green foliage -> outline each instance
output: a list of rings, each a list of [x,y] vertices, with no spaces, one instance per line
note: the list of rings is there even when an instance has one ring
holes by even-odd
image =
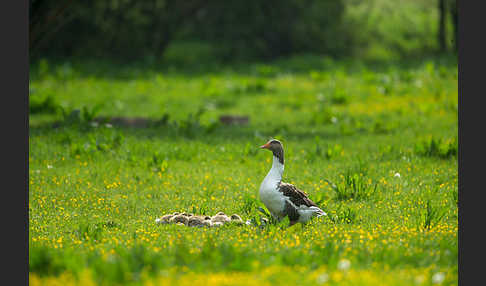
[[[29,248],[29,272],[33,272],[37,273],[42,276],[47,275],[59,275],[66,270],[66,263],[62,254],[49,247],[36,245],[31,245]]]
[[[61,107],[60,109],[63,119],[61,123],[62,126],[69,126],[86,130],[93,126],[97,126],[95,119],[98,114],[103,107],[102,105],[96,105],[95,107],[91,108],[84,106],[80,109],[74,109]]]
[[[373,125],[369,128],[373,133],[378,134],[386,134],[391,132],[397,128],[397,123],[387,119],[378,118],[371,124]]]
[[[106,226],[112,226],[115,224],[111,223],[98,223],[94,224],[86,223],[81,223],[78,227],[74,232],[76,237],[80,240],[86,241],[87,240],[92,240],[95,242],[99,242],[100,238],[102,237],[103,231],[103,227]]]
[[[205,110],[204,108],[199,108],[195,114],[189,113],[186,119],[178,121],[173,121],[173,125],[177,133],[189,138],[193,138],[198,135],[203,134],[208,134],[212,133],[215,129],[219,127],[219,122],[214,120],[215,121],[210,122],[206,125],[201,123],[200,118],[204,114]]]
[[[64,133],[60,140],[64,145],[67,145],[70,152],[73,156],[80,155],[84,155],[91,154],[99,152],[104,153],[116,153],[123,144],[124,140],[124,135],[115,130],[103,126],[99,128],[100,132],[90,133],[85,137],[81,140],[75,135],[70,135],[70,133]],[[77,128],[72,126],[68,128]]]
[[[256,80],[254,81],[244,81],[240,84],[242,85],[238,85],[232,90],[236,94],[246,94],[244,95],[253,94],[257,94],[268,93],[272,92],[272,89],[268,87],[266,81],[262,80]]]
[[[204,7],[205,1],[191,1],[191,3],[171,0],[131,1],[77,1],[70,3],[65,3],[65,7],[61,7],[56,1],[45,0],[43,1],[34,1],[32,9],[35,14],[30,25],[32,30],[49,29],[55,36],[55,41],[42,40],[47,36],[40,37],[40,42],[33,51],[37,56],[41,54],[55,57],[72,55],[95,57],[100,56],[113,58],[123,61],[137,59],[152,62],[164,52],[170,42],[183,27],[194,18],[194,14]],[[53,26],[58,20],[52,22],[53,15],[48,11],[55,11],[71,14],[69,19],[64,18],[62,30]],[[39,22],[46,22],[51,25],[40,26]],[[44,20],[51,19],[50,23]]]
[[[59,112],[59,111],[61,107],[60,106],[52,95],[49,95],[43,98],[40,98],[36,96],[31,96],[29,102],[29,113],[32,114],[40,114],[44,113],[51,114]]]
[[[344,179],[336,184],[329,182],[329,183],[336,194],[335,199],[340,201],[347,200],[365,200],[370,198],[376,193],[377,189],[377,183],[373,184],[367,180],[367,178],[361,173],[351,173],[349,170],[342,178]]]
[[[333,108],[327,105],[322,105],[312,114],[311,123],[317,125],[332,124],[337,122],[337,115]]]
[[[296,54],[315,53],[337,58],[349,56],[372,60],[392,60],[429,54],[438,50],[437,34],[439,18],[437,5],[429,1],[407,1],[393,2],[382,0],[359,1],[353,0],[334,0],[318,1],[314,0],[228,1],[221,0],[211,1],[197,0],[191,1],[157,0],[137,1],[133,0],[117,1],[80,1],[67,3],[65,7],[56,0],[31,1],[31,18],[30,27],[32,40],[31,58],[38,59],[45,57],[55,58],[75,56],[93,58],[111,58],[122,62],[138,60],[153,66],[162,60],[171,65],[180,66],[188,63],[210,65],[216,62],[250,59],[273,59]],[[447,44],[450,51],[453,47],[455,25],[452,17],[447,17]],[[73,76],[72,70],[68,64],[56,72],[65,77]],[[277,72],[263,66],[256,70],[262,75],[272,75]],[[62,11],[53,19],[49,11]],[[390,89],[385,85],[382,90],[389,95]],[[42,65],[43,74],[50,67]],[[338,104],[345,98],[336,97]]]
[[[438,50],[437,33],[438,29],[439,15],[436,2],[432,1],[388,1],[384,0],[356,1],[346,1],[347,12],[344,18],[348,20],[348,23],[354,27],[360,27],[353,30],[353,37],[355,45],[360,47],[360,56],[365,58],[376,59],[393,60],[399,58],[420,56],[425,53]],[[447,16],[447,32],[449,40],[453,38],[453,30],[451,26],[451,17]],[[449,41],[447,46],[451,46],[452,41]]]
[[[323,141],[320,137],[316,136],[314,140],[315,141],[315,145],[313,149],[312,149],[308,152],[306,152],[307,156],[307,160],[311,162],[319,158],[323,158],[327,160],[329,160],[335,157],[340,155],[343,151],[342,147],[338,144],[332,145],[332,146],[328,143],[321,142]]]
[[[426,208],[422,215],[421,227],[426,230],[430,229],[433,226],[439,223],[442,218],[444,217],[445,213],[438,208],[433,206],[432,205],[430,200],[427,200],[426,204]]]
[[[444,159],[453,157],[457,157],[458,148],[458,144],[456,139],[448,140],[444,141],[444,140],[440,138],[436,138],[432,137],[424,140],[422,140],[415,145],[415,152],[421,156],[432,157],[436,157]]]
[[[302,1],[264,1],[253,0],[244,2],[238,1],[209,1],[205,16],[197,23],[199,29],[194,29],[194,33],[211,42],[218,41],[219,54],[225,59],[242,58],[275,58],[298,52],[314,52],[338,56],[348,53],[352,47],[349,43],[347,27],[342,24],[342,16],[345,9],[343,1],[314,1],[310,0]]]
[[[241,213],[246,214],[244,215],[249,215],[256,209],[258,205],[258,201],[254,198],[247,194],[246,194],[244,198],[243,199],[243,204],[240,209]]]
[[[452,188],[451,194],[451,198],[452,198],[451,202],[453,202],[455,206],[458,206],[458,188],[454,188],[453,190]]]
[[[333,213],[329,213],[328,216],[330,220],[334,223],[348,224],[352,224],[357,222],[357,214],[355,210],[349,207],[347,207],[343,209],[341,204],[338,209]]]

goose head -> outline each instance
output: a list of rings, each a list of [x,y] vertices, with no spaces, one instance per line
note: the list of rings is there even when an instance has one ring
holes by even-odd
[[[282,165],[284,164],[284,154],[283,145],[279,140],[275,139],[271,139],[265,144],[261,146],[260,147],[260,148],[265,149],[272,151],[273,155],[277,158]]]

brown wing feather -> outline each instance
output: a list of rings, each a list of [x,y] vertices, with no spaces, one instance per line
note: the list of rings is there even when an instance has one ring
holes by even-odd
[[[313,201],[308,198],[307,194],[306,194],[302,191],[296,188],[294,185],[286,183],[280,183],[279,186],[279,191],[283,193],[285,197],[286,196],[289,197],[290,201],[297,206],[305,205],[309,207],[312,206],[317,206]]]

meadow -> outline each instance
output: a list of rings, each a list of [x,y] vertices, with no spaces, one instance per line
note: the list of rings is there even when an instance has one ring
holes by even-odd
[[[162,66],[149,63],[127,65],[90,61],[51,62],[43,60],[30,66],[29,160],[29,278],[31,285],[332,285],[457,285],[458,231],[457,139],[458,125],[457,60],[447,57],[384,63],[367,63],[355,61],[337,61],[324,57],[307,55],[266,63],[223,65],[217,63],[186,67],[176,62]],[[271,153],[257,148],[272,137],[284,143],[286,162],[284,181],[295,184],[329,214],[304,225],[288,226],[288,219],[278,224],[258,225],[261,216],[258,188],[271,166]],[[177,211],[201,214],[238,213],[246,220],[256,221],[256,226],[227,225],[217,228],[192,228],[175,225],[156,225],[155,218]],[[110,117],[145,117],[144,126],[107,124]],[[248,125],[226,125],[219,122],[218,117],[225,114],[249,116]]]

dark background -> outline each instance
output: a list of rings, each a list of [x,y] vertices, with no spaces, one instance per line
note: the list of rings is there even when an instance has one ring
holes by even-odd
[[[221,62],[244,60],[270,60],[296,54],[320,54],[335,58],[390,59],[400,59],[440,53],[454,53],[457,49],[457,17],[456,0],[398,0],[394,1],[376,0],[249,0],[245,1],[229,0],[146,0],[142,1],[128,0],[99,1],[95,0],[30,0],[29,35],[30,61],[35,61],[41,58],[59,59],[66,58],[102,58],[119,61],[157,61],[165,58],[173,46],[186,55],[194,53],[197,59],[208,58]]]

